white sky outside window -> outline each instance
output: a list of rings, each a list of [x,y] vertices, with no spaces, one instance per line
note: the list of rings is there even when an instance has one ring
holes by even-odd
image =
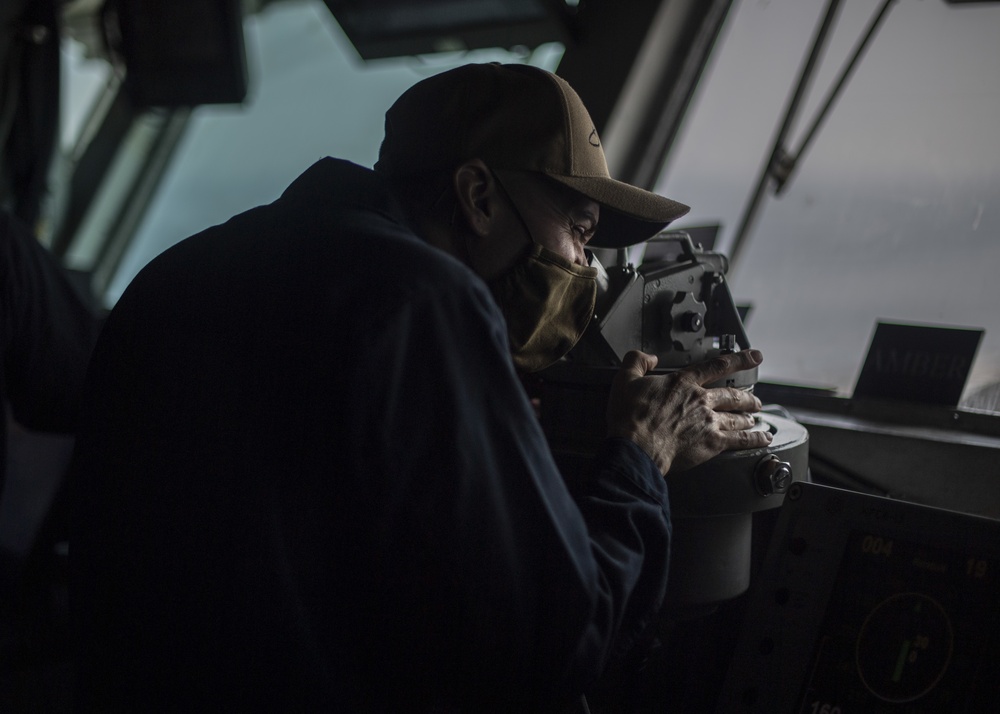
[[[1000,102],[1000,5],[993,3],[951,6],[940,0],[897,0],[782,196],[766,198],[730,277],[736,301],[754,305],[747,325],[751,343],[766,354],[760,373],[764,379],[831,387],[850,395],[861,367],[876,320],[986,328],[966,394],[1000,380]],[[826,0],[736,0],[657,191],[694,207],[676,228],[722,222],[719,247],[724,252],[732,240],[822,13]],[[881,2],[846,0],[816,77],[788,142],[792,150]]]
[[[520,57],[501,50],[436,55],[429,59],[407,58],[362,62],[322,0],[296,0],[274,4],[246,21],[245,32],[251,83],[250,94],[243,106],[205,106],[197,108],[160,187],[105,297],[107,304],[114,304],[136,273],[151,259],[179,240],[251,208],[275,200],[298,175],[323,156],[334,156],[369,167],[374,164],[383,134],[384,113],[404,90],[424,77],[467,62],[522,61]],[[558,44],[538,48],[527,61],[554,70],[563,51]]]
[[[967,393],[1000,379],[1000,280],[1000,144],[1000,4],[956,6],[937,0],[898,0],[781,198],[765,198],[754,228],[730,277],[736,301],[754,304],[747,328],[752,344],[765,352],[763,379],[833,387],[850,394],[877,319],[986,328]],[[271,5],[245,23],[252,91],[243,106],[205,106],[198,109],[105,299],[111,306],[140,268],[176,241],[278,196],[297,175],[319,158],[330,154],[370,167],[378,154],[384,112],[401,92],[424,76],[470,61],[521,61],[502,50],[363,63],[321,0],[291,0]],[[731,241],[825,5],[826,0],[736,0],[657,190],[694,208],[675,228],[722,222],[721,250]],[[789,144],[792,148],[880,3],[846,0]],[[557,44],[536,51],[527,61],[555,70],[562,50]],[[86,68],[89,93],[105,78],[100,67]]]

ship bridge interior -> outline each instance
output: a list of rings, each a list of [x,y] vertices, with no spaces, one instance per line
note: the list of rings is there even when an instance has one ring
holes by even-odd
[[[759,426],[774,434],[773,449],[721,456],[685,476],[668,476],[677,532],[669,587],[656,647],[636,670],[611,676],[581,703],[590,712],[986,712],[1000,691],[1000,353],[1000,2],[919,0],[5,0],[0,16],[0,207],[23,223],[97,315],[107,314],[146,263],[184,238],[277,197],[296,176],[322,156],[336,156],[370,168],[378,157],[385,111],[407,86],[470,61],[525,63],[557,73],[579,92],[600,135],[612,176],[692,206],[658,237],[623,250],[594,250],[607,278],[598,316],[572,362],[541,374],[542,423],[560,466],[572,470],[601,426],[606,369],[630,346],[661,348],[668,371],[735,348],[759,348],[764,363],[735,386],[752,390],[764,404]],[[0,629],[0,711],[71,711],[66,513],[72,506],[65,473],[73,446],[72,428],[34,428],[8,408],[0,512]],[[336,270],[379,272],[345,254]],[[892,661],[887,675],[874,672],[880,656]]]

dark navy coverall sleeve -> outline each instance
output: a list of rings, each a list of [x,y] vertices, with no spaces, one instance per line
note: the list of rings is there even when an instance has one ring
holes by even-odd
[[[485,290],[437,290],[412,295],[405,308],[386,316],[360,353],[357,377],[364,385],[350,411],[359,415],[352,456],[355,469],[396,475],[381,501],[384,550],[372,559],[385,565],[386,589],[407,594],[396,626],[421,622],[411,661],[447,662],[456,681],[479,682],[477,694],[541,701],[586,687],[617,648],[619,655],[656,612],[665,590],[671,530],[665,481],[648,457],[630,441],[610,440],[603,445],[591,473],[574,475],[575,502],[556,468],[536,419],[511,367],[502,320]]]

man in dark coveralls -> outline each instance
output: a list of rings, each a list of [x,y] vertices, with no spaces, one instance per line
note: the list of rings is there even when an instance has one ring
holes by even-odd
[[[37,240],[30,228],[8,211],[0,209],[0,415],[9,412],[20,425],[36,430],[69,434],[73,431],[87,363],[100,326],[99,312],[73,287],[57,262]],[[6,453],[5,443],[6,431],[0,427],[0,494],[3,490]]]
[[[110,316],[92,362],[76,456],[76,526],[71,543],[73,602],[78,625],[78,704],[83,711],[551,711],[585,691],[611,660],[622,655],[656,614],[666,586],[671,529],[664,473],[704,461],[725,449],[765,447],[768,436],[749,429],[760,403],[749,393],[701,386],[760,362],[759,352],[731,355],[671,376],[647,375],[656,359],[632,352],[615,380],[608,410],[608,437],[588,474],[575,474],[572,496],[556,467],[517,374],[547,367],[570,350],[593,314],[596,271],[587,264],[585,245],[616,246],[643,241],[686,210],[685,206],[610,179],[594,125],[576,94],[557,76],[524,65],[469,65],[421,81],[387,112],[385,138],[374,171],[327,157],[313,165],[276,200],[185,240],[153,261],[131,284]]]
[[[100,313],[85,291],[76,289],[57,261],[39,241],[29,226],[7,210],[0,210],[0,511],[4,536],[0,541],[0,711],[13,711],[51,650],[46,649],[65,620],[65,611],[53,594],[62,592],[62,570],[52,546],[66,537],[65,506],[61,488],[65,463],[59,457],[38,453],[31,432],[71,435],[75,427],[87,364],[100,327]],[[35,448],[26,450],[25,441]]]

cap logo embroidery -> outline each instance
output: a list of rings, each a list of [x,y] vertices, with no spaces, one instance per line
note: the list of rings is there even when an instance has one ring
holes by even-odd
[[[590,134],[588,138],[589,144],[595,147],[600,147],[600,141],[595,127]]]

